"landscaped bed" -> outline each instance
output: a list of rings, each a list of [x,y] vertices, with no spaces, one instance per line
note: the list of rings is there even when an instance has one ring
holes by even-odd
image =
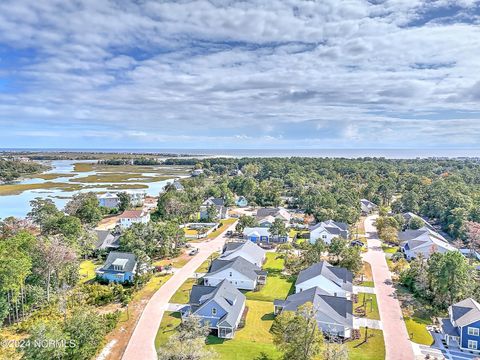
[[[380,320],[380,316],[377,301],[376,294],[358,293],[357,296],[357,301],[353,304],[354,315],[360,316],[360,313],[356,311],[358,310],[365,312],[365,318],[376,320]],[[365,300],[365,305],[364,303]]]

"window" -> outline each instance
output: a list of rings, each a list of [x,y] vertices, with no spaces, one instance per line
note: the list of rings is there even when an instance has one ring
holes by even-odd
[[[477,341],[472,340],[468,340],[468,349],[477,350]]]
[[[327,235],[323,234],[322,237],[324,239],[328,238],[327,237]]]
[[[480,330],[479,328],[469,327],[468,328],[468,335],[479,336],[480,334]]]
[[[212,308],[212,315],[216,315],[217,313],[217,309],[216,308]]]
[[[232,272],[231,273],[230,271],[229,276],[232,277]]]

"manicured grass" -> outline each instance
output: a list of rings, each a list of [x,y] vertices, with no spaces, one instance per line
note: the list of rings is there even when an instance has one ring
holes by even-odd
[[[357,314],[355,310],[358,308],[359,309],[363,309],[364,299],[366,299],[366,303],[365,307],[366,311],[366,318],[377,320],[380,320],[380,316],[377,301],[376,295],[374,294],[359,293],[357,296],[357,302],[355,302],[353,306],[354,310],[354,314],[355,316]]]
[[[212,254],[209,259],[205,260],[196,270],[197,273],[203,273],[207,272],[210,266],[212,260],[216,259],[219,255],[220,257],[220,253],[216,252]]]
[[[210,234],[206,237],[210,239],[216,237],[225,231],[226,231],[227,228],[238,220],[239,219],[232,218],[228,218],[230,219],[221,220],[222,226],[221,226],[216,230],[210,233]]]
[[[266,284],[260,289],[262,290],[256,292],[252,291],[246,292],[247,299],[265,301],[272,301],[276,299],[285,299],[289,294],[293,293],[294,289],[295,277],[281,274],[284,268],[284,259],[278,254],[274,252],[267,252],[266,257],[266,262],[262,268],[268,272]]]
[[[193,258],[193,257],[188,255],[184,253],[179,256],[175,258],[171,259],[164,259],[156,261],[152,264],[155,266],[165,266],[170,264],[174,267],[177,268],[181,268]]]
[[[349,355],[349,360],[385,360],[385,348],[382,330],[368,329],[368,340],[369,341],[365,342],[365,328],[361,328],[361,338],[356,340],[348,341],[346,344],[348,349]]]
[[[172,274],[164,275],[156,274],[138,291],[134,294],[133,298],[134,300],[138,300],[144,298],[150,298],[167,280],[171,278]]]
[[[359,286],[368,287],[375,287],[375,285],[373,281],[362,281],[364,282],[360,282],[359,285]]]
[[[361,286],[370,287],[374,287],[375,285],[374,284],[371,267],[370,263],[366,262],[363,262],[363,267],[361,273],[361,274],[357,279],[357,281],[359,281],[358,285]],[[360,280],[364,279],[363,280],[363,281]]]
[[[193,286],[196,282],[196,280],[192,278],[191,279],[187,279],[172,297],[169,301],[171,303],[175,303],[184,304],[188,303],[190,291]]]
[[[177,326],[180,325],[181,321],[180,312],[164,312],[161,323],[155,338],[155,346],[157,350],[161,346],[165,345],[167,342],[169,337],[174,333]]]
[[[395,246],[391,247],[392,246],[382,245],[382,249],[385,253],[389,254],[393,254],[399,251],[399,248]]]
[[[236,331],[235,338],[230,340],[220,339],[214,336],[209,336],[207,346],[215,351],[218,355],[220,360],[251,360],[256,359],[275,360],[280,359],[281,354],[273,344],[273,335],[269,332],[274,320],[273,311],[273,305],[271,302],[247,300],[246,304],[248,310],[245,327]]]
[[[81,283],[82,284],[95,278],[95,271],[96,265],[90,260],[85,260],[80,263],[80,267],[79,272],[80,278],[79,283]]]
[[[432,336],[425,327],[433,322],[429,319],[424,319],[417,317],[404,317],[405,322],[410,339],[412,341],[419,344],[427,345],[429,346],[433,344],[434,340]]]

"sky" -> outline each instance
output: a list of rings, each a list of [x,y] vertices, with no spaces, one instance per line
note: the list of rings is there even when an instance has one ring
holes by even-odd
[[[1,0],[0,8],[0,148],[235,148],[276,148],[280,149],[307,148],[480,148],[480,1],[468,0],[344,0],[203,0],[193,1],[103,0]]]

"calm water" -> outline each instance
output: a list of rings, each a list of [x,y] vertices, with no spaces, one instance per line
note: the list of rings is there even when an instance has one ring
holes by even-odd
[[[59,209],[62,209],[71,197],[78,192],[101,192],[110,191],[105,187],[106,183],[90,183],[86,184],[80,183],[84,185],[95,185],[100,186],[95,188],[87,188],[76,191],[65,191],[54,189],[49,189],[27,190],[20,194],[12,195],[0,196],[0,218],[4,218],[9,216],[22,217],[26,216],[30,209],[30,201],[38,197],[45,198],[51,198],[56,204]],[[60,160],[58,161],[45,162],[53,168],[45,173],[66,174],[74,174],[74,177],[62,177],[51,180],[45,180],[38,178],[27,179],[17,182],[20,184],[40,184],[48,181],[55,182],[63,182],[75,184],[75,178],[82,177],[95,174],[95,171],[75,173],[74,168],[74,163],[83,162],[77,160],[73,161],[69,160]],[[150,195],[158,195],[163,189],[166,184],[173,181],[173,179],[168,180],[152,182],[140,182],[149,188],[134,190],[141,191],[145,191]],[[122,182],[111,184],[123,184]],[[149,175],[156,175],[154,172]],[[91,161],[82,161],[85,162],[93,162]]]

